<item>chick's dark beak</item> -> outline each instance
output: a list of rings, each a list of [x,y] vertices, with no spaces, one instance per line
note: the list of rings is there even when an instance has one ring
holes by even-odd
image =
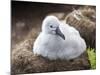
[[[60,27],[57,27],[56,32],[57,36],[58,35],[65,40],[65,36],[64,35],[59,28]]]

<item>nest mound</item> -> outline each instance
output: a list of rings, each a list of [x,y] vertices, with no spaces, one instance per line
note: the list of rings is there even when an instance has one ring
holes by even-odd
[[[74,10],[66,16],[66,20],[65,18],[67,24],[68,24],[74,27],[79,31],[81,35],[85,40],[87,44],[88,47],[95,48],[95,43],[96,37],[95,39],[96,33],[96,13],[95,8],[87,6],[83,7],[82,7],[76,10]]]
[[[22,42],[21,42],[13,48],[12,52],[11,55],[12,53],[11,60],[11,67],[12,75],[18,74],[29,73],[36,73],[49,72],[64,71],[79,70],[83,70],[90,69],[90,66],[88,61],[88,57],[86,52],[78,58],[75,59],[70,61],[64,60],[58,60],[60,59],[56,60],[48,60],[48,59],[41,56],[34,55],[33,51],[32,53],[32,48],[34,39],[30,39],[34,37],[31,35],[29,35],[27,39]],[[32,33],[31,31],[30,34],[32,34]]]

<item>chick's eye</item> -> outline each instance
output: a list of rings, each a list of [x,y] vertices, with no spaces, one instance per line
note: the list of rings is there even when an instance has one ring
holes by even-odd
[[[51,28],[53,28],[52,24],[50,27]]]

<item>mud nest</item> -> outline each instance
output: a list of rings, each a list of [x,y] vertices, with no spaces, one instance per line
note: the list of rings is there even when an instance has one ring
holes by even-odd
[[[79,57],[73,60],[68,61],[66,60],[58,60],[60,59],[56,60],[48,60],[48,59],[41,56],[34,55],[34,53],[32,51],[33,43],[34,39],[29,38],[30,36],[28,38],[28,39],[22,42],[21,42],[13,48],[11,55],[12,53],[11,60],[11,71],[12,75],[18,74],[35,73],[50,72],[65,71],[80,70],[85,70],[90,69],[90,65],[88,59],[87,53],[85,52]]]

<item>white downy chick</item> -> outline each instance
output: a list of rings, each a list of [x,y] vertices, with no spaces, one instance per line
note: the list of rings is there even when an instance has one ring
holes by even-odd
[[[84,40],[80,35],[78,31],[73,27],[72,27],[67,24],[61,23],[58,19],[57,17],[53,16],[48,16],[43,20],[42,27],[42,31],[39,35],[35,41],[33,46],[33,50],[34,54],[37,54],[47,58],[51,60],[62,59],[68,60],[73,59],[81,55],[86,49],[86,44]]]

